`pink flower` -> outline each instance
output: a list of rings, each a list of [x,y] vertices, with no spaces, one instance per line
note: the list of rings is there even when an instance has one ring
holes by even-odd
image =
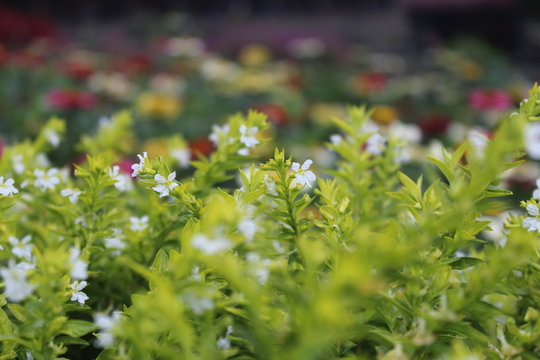
[[[502,90],[498,90],[490,91],[480,90],[476,89],[476,90],[471,91],[468,98],[469,106],[474,109],[478,111],[494,110],[499,111],[505,111],[512,106],[512,100],[509,94]]]

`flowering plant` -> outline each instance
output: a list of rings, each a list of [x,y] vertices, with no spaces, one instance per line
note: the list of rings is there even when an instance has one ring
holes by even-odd
[[[444,150],[442,158],[430,157],[432,166],[416,181],[399,171],[402,141],[379,133],[380,129],[369,122],[370,110],[352,107],[345,119],[333,119],[340,132],[327,145],[340,159],[326,171],[311,160],[295,161],[280,150],[262,164],[254,163],[253,151],[267,141],[265,116],[256,112],[233,116],[210,136],[217,150],[208,158],[199,153],[191,176],[178,176],[175,158],[140,155],[130,174],[123,174],[117,164],[123,155],[111,133],[129,135],[130,114],[124,112],[111,117],[94,137],[86,136],[79,146],[88,153],[87,162],[77,165],[72,175],[68,169],[51,167],[44,155],[63,134],[63,122],[52,118],[35,141],[7,146],[0,161],[0,208],[2,215],[0,230],[0,307],[0,357],[7,359],[65,359],[69,358],[126,359],[330,359],[532,359],[540,356],[539,267],[539,212],[537,198],[522,203],[529,215],[510,214],[497,242],[484,236],[491,223],[480,216],[503,205],[498,199],[510,193],[498,187],[501,173],[520,164],[526,125],[540,114],[540,88],[535,86],[518,110],[504,119],[495,135],[480,147],[467,140],[452,152]]]

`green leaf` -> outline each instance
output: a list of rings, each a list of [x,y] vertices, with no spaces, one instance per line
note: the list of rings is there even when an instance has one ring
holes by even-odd
[[[7,307],[16,319],[22,322],[24,322],[27,320],[26,311],[24,307],[20,305],[12,303],[8,304]]]
[[[75,338],[83,336],[97,329],[94,323],[82,320],[69,320],[62,326],[61,333]]]
[[[452,268],[462,270],[460,269],[464,269],[475,266],[478,264],[483,262],[483,260],[477,258],[471,257],[460,257],[462,258],[457,258],[456,261],[455,261],[450,264]]]

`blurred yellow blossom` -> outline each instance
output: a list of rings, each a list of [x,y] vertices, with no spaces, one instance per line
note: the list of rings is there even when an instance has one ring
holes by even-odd
[[[145,115],[166,119],[172,119],[180,113],[183,107],[182,101],[173,95],[156,93],[143,93],[137,100],[137,107],[139,111]]]

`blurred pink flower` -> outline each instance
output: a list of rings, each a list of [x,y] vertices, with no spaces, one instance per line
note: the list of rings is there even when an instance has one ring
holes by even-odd
[[[92,93],[74,90],[55,89],[50,91],[46,94],[45,99],[47,106],[54,109],[65,110],[90,109],[96,105],[97,101],[96,97]]]
[[[505,111],[512,106],[512,100],[509,94],[502,90],[487,91],[477,89],[473,90],[469,93],[468,102],[470,107],[478,111],[493,110],[501,111]]]

